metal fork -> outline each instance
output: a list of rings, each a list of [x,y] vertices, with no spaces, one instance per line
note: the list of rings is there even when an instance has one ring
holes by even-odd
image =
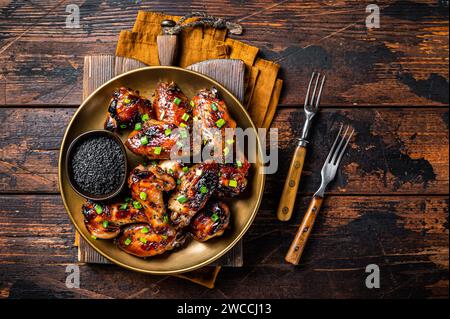
[[[287,177],[285,181],[284,187],[277,211],[277,218],[282,221],[287,221],[291,218],[303,167],[306,154],[306,147],[309,142],[307,141],[313,118],[317,113],[323,88],[325,81],[325,76],[323,76],[321,80],[321,74],[313,72],[312,76],[310,80],[305,99],[304,110],[306,119],[299,142],[296,148],[294,155],[292,159]]]
[[[347,127],[342,135],[343,126],[341,125],[339,132],[326,159],[321,171],[321,185],[313,197],[306,213],[298,229],[298,230],[285,258],[286,261],[295,265],[299,263],[302,254],[310,234],[318,213],[321,207],[325,193],[326,188],[330,182],[334,179],[339,165],[351,138],[355,131],[348,126]]]

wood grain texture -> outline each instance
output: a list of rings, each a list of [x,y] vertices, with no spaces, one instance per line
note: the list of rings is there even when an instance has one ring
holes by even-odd
[[[350,124],[357,132],[344,158],[335,180],[328,190],[329,194],[448,194],[449,182],[449,168],[448,109],[417,109],[392,109],[322,110],[317,116],[303,171],[301,188],[298,193],[309,194],[315,192],[320,184],[320,170],[340,123]],[[0,118],[3,124],[0,133],[0,192],[24,193],[33,192],[57,193],[57,163],[59,146],[66,126],[75,110],[71,108],[35,109],[31,112],[25,108],[0,108]],[[278,200],[281,195],[289,164],[296,146],[294,139],[300,135],[301,126],[297,124],[303,122],[303,111],[293,108],[280,110],[274,120],[273,127],[279,130],[278,163],[278,174],[268,175],[266,191]]]
[[[81,264],[81,290],[74,290],[65,288],[65,266],[76,262],[76,251],[72,246],[74,233],[60,198],[56,195],[0,195],[0,225],[0,289],[10,297],[42,296],[51,297],[84,297],[189,298],[247,297],[258,298],[329,298],[448,297],[448,196],[330,196],[325,199],[300,265],[295,268],[282,261],[303,214],[296,214],[290,223],[280,224],[274,213],[278,201],[268,196],[264,197],[264,204],[244,240],[245,268],[223,268],[214,290],[205,289],[196,285],[168,277],[150,276],[127,271],[115,266]],[[366,276],[365,267],[372,262],[380,266],[382,285],[380,289],[366,289],[364,282]],[[309,201],[310,197],[299,197],[299,205],[304,209]],[[265,289],[267,282],[271,282],[271,289]]]
[[[376,1],[381,9],[381,28],[368,30],[365,24],[367,5],[374,1],[345,0],[332,2],[255,0],[251,1],[236,1],[214,0],[210,1],[190,0],[172,2],[162,1],[141,2],[85,1],[80,0],[55,2],[39,1],[6,1],[1,4],[0,18],[0,103],[17,105],[32,104],[46,105],[79,104],[82,96],[81,84],[83,56],[108,53],[113,55],[120,30],[131,30],[138,10],[164,11],[171,14],[183,15],[188,7],[193,11],[202,11],[240,23],[245,31],[244,35],[236,38],[260,48],[262,57],[278,62],[281,66],[281,73],[285,86],[281,101],[285,105],[297,105],[302,103],[306,88],[306,84],[313,70],[322,70],[327,74],[328,80],[322,101],[322,105],[353,106],[401,106],[405,105],[424,106],[448,105],[448,7],[441,6],[437,0],[393,1]],[[81,27],[73,29],[65,27],[66,16],[65,5],[70,2],[80,5]]]

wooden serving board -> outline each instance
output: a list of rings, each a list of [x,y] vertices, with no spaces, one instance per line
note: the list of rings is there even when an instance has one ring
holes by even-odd
[[[96,56],[86,56],[84,60],[83,87],[83,100],[87,98],[92,92],[107,81],[120,74],[146,66],[144,63],[130,58],[118,57],[111,55],[100,55]],[[227,59],[218,59],[201,62],[188,67],[187,69],[193,70],[208,76],[219,82],[238,98],[242,102],[244,98],[244,78],[245,66],[243,62],[239,60]],[[108,260],[98,253],[76,233],[76,244],[78,247],[78,261],[87,263],[110,264]],[[216,265],[234,267],[241,267],[243,264],[243,248],[241,240],[228,252],[221,258],[211,265]]]

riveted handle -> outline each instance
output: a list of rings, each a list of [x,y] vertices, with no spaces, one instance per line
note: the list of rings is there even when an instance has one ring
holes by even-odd
[[[288,221],[292,215],[297,193],[303,167],[306,154],[306,148],[303,146],[297,146],[293,158],[292,158],[289,170],[284,186],[277,212],[277,216],[279,220],[284,221]]]
[[[286,262],[296,265],[299,263],[300,259],[305,247],[310,234],[323,201],[322,197],[315,196],[312,200],[304,217],[293,240],[285,258]]]
[[[171,66],[175,65],[177,61],[178,45],[178,36],[176,35],[170,34],[167,32],[177,24],[172,20],[164,20],[161,24],[162,30],[162,34],[157,36],[157,42],[158,54],[160,65],[165,66]]]

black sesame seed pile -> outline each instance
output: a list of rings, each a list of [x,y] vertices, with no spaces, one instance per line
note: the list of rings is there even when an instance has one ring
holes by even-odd
[[[95,195],[106,195],[116,191],[124,177],[125,171],[125,160],[120,147],[114,139],[104,136],[100,136],[86,139],[76,146],[72,154],[71,167],[74,181],[80,189],[87,193]]]

